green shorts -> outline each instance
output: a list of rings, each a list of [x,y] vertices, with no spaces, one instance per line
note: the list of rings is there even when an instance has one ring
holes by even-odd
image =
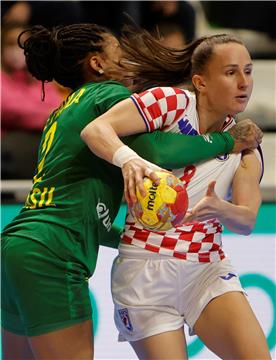
[[[31,239],[12,235],[2,237],[2,300],[1,304],[2,310],[2,325],[6,330],[19,335],[34,336],[64,328],[92,318],[92,310],[90,300],[88,284],[89,273],[83,264],[72,257],[65,259],[58,256],[44,244]]]

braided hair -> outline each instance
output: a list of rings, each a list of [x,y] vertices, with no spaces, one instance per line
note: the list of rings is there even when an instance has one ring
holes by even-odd
[[[84,65],[87,55],[94,52],[103,52],[104,39],[103,35],[112,33],[104,27],[93,24],[74,24],[66,26],[59,26],[50,30],[40,25],[34,26],[23,31],[18,38],[18,44],[24,51],[25,56],[28,69],[35,78],[42,81],[43,84],[54,80],[63,86],[74,89],[80,86],[85,82]],[[29,36],[23,41],[23,34]]]

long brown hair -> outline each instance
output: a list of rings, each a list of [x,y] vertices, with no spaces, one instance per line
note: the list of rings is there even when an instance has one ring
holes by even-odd
[[[125,25],[122,31],[121,44],[123,52],[123,57],[120,63],[127,75],[126,76],[133,81],[133,91],[142,91],[148,88],[159,86],[176,86],[185,83],[191,83],[192,75],[196,73],[201,74],[204,70],[206,65],[212,56],[215,45],[234,42],[244,45],[239,39],[234,36],[226,34],[220,34],[207,37],[202,37],[189,44],[184,49],[179,49],[171,48],[162,44],[159,39],[154,37],[147,31],[131,25]]]

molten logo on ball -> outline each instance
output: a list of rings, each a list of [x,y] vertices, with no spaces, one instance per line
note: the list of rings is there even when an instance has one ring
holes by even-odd
[[[181,224],[188,208],[188,198],[185,186],[180,180],[170,173],[162,172],[157,172],[157,173],[161,180],[159,185],[155,184],[148,178],[144,178],[144,186],[146,190],[146,196],[143,198],[138,190],[137,195],[138,200],[130,210],[138,222],[143,225],[144,228],[155,231],[165,231]]]
[[[149,194],[148,198],[147,209],[153,211],[154,205],[154,201],[156,197],[156,193],[158,186],[159,185],[153,184],[151,188],[149,190]]]

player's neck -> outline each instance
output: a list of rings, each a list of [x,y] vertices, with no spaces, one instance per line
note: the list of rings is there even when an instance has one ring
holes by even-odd
[[[227,116],[227,114],[222,114],[222,113],[215,110],[210,106],[206,103],[200,103],[202,104],[197,103],[197,110],[199,121],[199,129],[201,134],[212,132],[217,132],[221,131],[224,123]]]

